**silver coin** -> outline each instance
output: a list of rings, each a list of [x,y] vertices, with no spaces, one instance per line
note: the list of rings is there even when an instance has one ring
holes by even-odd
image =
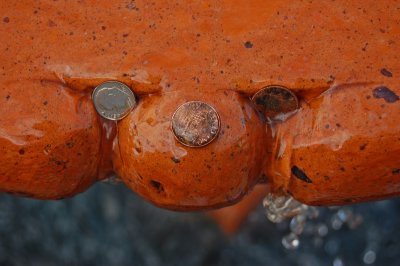
[[[122,83],[117,81],[107,81],[97,86],[93,92],[92,97],[93,102],[96,109],[99,114],[106,119],[115,121],[120,120],[130,113],[130,112],[136,105],[136,99],[134,94],[129,87]]]
[[[177,140],[184,145],[191,147],[201,147],[206,145],[213,141],[218,135],[220,128],[220,118],[216,110],[208,104],[200,101],[191,101],[180,106],[175,112],[172,117],[172,129]]]

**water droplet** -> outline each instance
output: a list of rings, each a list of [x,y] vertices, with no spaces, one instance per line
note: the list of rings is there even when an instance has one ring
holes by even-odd
[[[285,218],[274,213],[269,212],[268,211],[266,215],[268,219],[269,220],[274,223],[278,223],[282,221]]]
[[[376,258],[376,253],[374,251],[370,250],[369,250],[364,254],[363,258],[363,261],[364,263],[370,265],[368,264],[373,264],[375,262]]]
[[[349,219],[348,218],[352,216],[353,214],[351,210],[342,208],[343,209],[339,209],[337,213],[338,218],[343,222],[345,222]]]
[[[304,215],[298,215],[293,218],[292,219],[290,223],[290,228],[292,232],[298,235],[300,235],[303,231],[305,226],[306,220],[306,216]]]
[[[337,216],[339,215],[334,214],[336,215],[332,216],[331,221],[331,227],[335,230],[340,230],[343,224],[343,221]]]
[[[300,203],[290,196],[278,196],[270,193],[265,197],[263,201],[263,205],[266,211],[266,216],[271,222],[278,223],[285,219],[293,217],[301,213],[305,212],[309,206]]]
[[[324,224],[319,224],[317,227],[317,232],[319,236],[324,237],[328,234],[328,227]]]
[[[344,266],[344,263],[342,259],[340,258],[335,258],[332,265],[335,266]]]
[[[297,235],[293,233],[290,233],[290,234],[282,238],[282,244],[285,248],[289,250],[293,250],[298,248],[300,243],[299,239]]]

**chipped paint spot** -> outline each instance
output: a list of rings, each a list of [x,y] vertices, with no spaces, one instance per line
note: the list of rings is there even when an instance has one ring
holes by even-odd
[[[292,174],[299,179],[307,183],[312,183],[312,180],[306,175],[304,171],[303,171],[299,168],[297,166],[293,166],[291,169]]]
[[[373,91],[373,96],[378,99],[383,98],[386,102],[391,103],[393,103],[399,100],[400,99],[398,95],[387,87],[383,86],[382,86],[375,88]]]

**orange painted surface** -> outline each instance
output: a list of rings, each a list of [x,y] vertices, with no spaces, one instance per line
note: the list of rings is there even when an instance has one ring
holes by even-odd
[[[182,210],[207,209],[233,204],[250,191],[262,176],[266,175],[272,191],[292,194],[295,198],[308,204],[331,205],[385,198],[400,194],[400,49],[400,3],[396,1],[322,1],[304,2],[284,0],[276,1],[99,1],[42,1],[25,0],[0,2],[0,162],[0,190],[45,199],[66,197],[81,192],[97,180],[104,178],[114,169],[128,186],[145,198],[162,207]],[[190,100],[202,100],[212,105],[221,116],[221,132],[217,139],[206,147],[196,149],[183,146],[174,139],[170,124],[171,116],[179,105]],[[105,80],[118,80],[127,84],[139,97],[139,106],[116,126],[99,118],[90,99],[93,88]],[[266,85],[281,85],[290,89],[299,97],[300,109],[285,121],[269,124],[257,113],[249,98]]]
[[[268,192],[270,187],[267,185],[257,185],[250,194],[241,201],[234,205],[210,211],[207,213],[210,217],[216,221],[220,228],[225,234],[230,236],[235,234],[246,219],[249,215],[249,213],[257,207]]]
[[[257,183],[262,172],[265,158],[265,143],[264,139],[265,127],[256,112],[249,102],[233,91],[223,91],[210,94],[197,93],[193,95],[191,91],[182,91],[158,95],[154,95],[144,98],[136,109],[118,125],[119,135],[119,144],[115,150],[115,166],[117,171],[126,184],[142,196],[160,206],[175,209],[188,210],[218,207],[235,203]],[[170,120],[177,107],[190,100],[201,100],[215,106],[221,118],[221,131],[217,139],[204,148],[188,148],[178,143],[172,133]]]

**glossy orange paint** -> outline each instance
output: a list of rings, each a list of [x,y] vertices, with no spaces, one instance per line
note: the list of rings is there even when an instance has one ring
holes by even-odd
[[[118,126],[119,134],[114,156],[115,168],[126,184],[145,198],[162,207],[185,210],[211,208],[229,205],[236,202],[257,184],[262,172],[266,153],[264,137],[265,127],[254,108],[249,101],[232,91],[218,91],[211,94],[204,94],[200,92],[193,94],[190,90],[143,97],[137,108],[127,118],[120,122]],[[177,107],[186,102],[194,100],[201,100],[214,106],[221,117],[221,128],[218,138],[204,148],[190,148],[178,143],[171,129],[171,118]]]
[[[74,195],[115,170],[127,185],[145,198],[162,207],[183,210],[216,208],[235,203],[251,190],[259,180],[267,178],[273,192],[288,193],[303,202],[316,205],[340,204],[385,198],[400,195],[400,49],[400,3],[394,0],[372,1],[292,1],[288,0],[216,1],[42,1],[24,0],[0,2],[0,114],[0,190],[45,199],[53,199]],[[174,139],[170,126],[171,116],[179,105],[189,100],[202,100],[212,105],[221,115],[221,132],[217,139],[203,148],[187,148]],[[139,97],[139,105],[128,117],[117,123],[104,121],[97,115],[90,99],[92,89],[105,80],[118,80],[127,84]],[[300,109],[281,121],[266,121],[256,110],[250,99],[257,91],[268,85],[285,86],[298,96]]]

